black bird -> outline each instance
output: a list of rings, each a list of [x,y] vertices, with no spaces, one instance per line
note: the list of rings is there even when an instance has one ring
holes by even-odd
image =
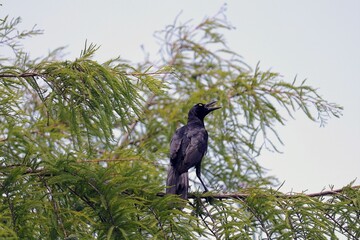
[[[204,119],[206,115],[215,110],[221,107],[211,107],[217,102],[215,101],[206,104],[198,103],[192,107],[188,114],[188,120],[187,125],[177,129],[171,140],[170,147],[170,166],[168,172],[166,194],[174,194],[181,195],[182,199],[187,199],[189,183],[188,174],[188,170],[194,166],[196,169],[196,174],[203,186],[206,193],[208,190],[201,178],[201,161],[207,150],[208,142],[208,134],[204,125]]]

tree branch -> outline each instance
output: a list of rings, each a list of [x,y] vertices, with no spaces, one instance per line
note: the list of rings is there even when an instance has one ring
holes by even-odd
[[[17,74],[5,73],[0,73],[0,78],[17,78],[34,77],[40,77],[44,76],[38,73],[32,72],[26,72],[24,73]]]
[[[201,195],[193,194],[189,194],[188,197],[190,199],[195,199],[200,198],[202,199],[213,198],[221,200],[222,199],[245,199],[251,195],[247,193],[225,193],[221,194],[217,193],[211,194],[212,193],[208,193],[206,194]],[[343,192],[346,188],[347,187],[335,190],[323,191],[315,193],[306,194],[302,193],[298,193],[282,194],[275,195],[275,197],[280,198],[297,198],[302,196],[313,197],[318,197],[329,196],[339,194]],[[360,189],[360,185],[356,185],[358,186],[352,186],[351,189]],[[157,194],[157,196],[165,196],[165,193],[162,192]]]
[[[140,120],[141,119],[135,119],[131,124],[129,127],[129,129],[125,134],[120,140],[118,144],[118,147],[122,147],[123,146],[127,143],[131,133],[133,132],[136,126]],[[152,103],[152,102],[156,95],[154,94],[152,94],[146,102],[143,108],[144,110],[148,109],[148,108]]]
[[[44,75],[40,73],[34,72],[25,72],[23,73],[16,74],[10,73],[0,73],[0,78],[17,78],[34,77],[43,77]],[[124,75],[131,76],[140,76],[157,75],[166,75],[170,73],[166,72],[151,72],[143,73],[135,72],[133,73],[124,73]]]

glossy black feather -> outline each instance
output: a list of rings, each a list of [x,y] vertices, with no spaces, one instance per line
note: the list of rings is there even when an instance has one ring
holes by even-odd
[[[178,129],[173,136],[170,143],[170,165],[168,173],[166,193],[181,195],[182,198],[187,199],[187,194],[189,186],[188,171],[190,168],[195,167],[197,176],[201,182],[206,192],[207,189],[201,178],[201,161],[207,150],[208,142],[208,134],[204,125],[204,119],[207,114],[219,108],[209,108],[214,102],[211,103],[206,105],[200,103],[196,105],[189,111],[188,118],[188,124]]]

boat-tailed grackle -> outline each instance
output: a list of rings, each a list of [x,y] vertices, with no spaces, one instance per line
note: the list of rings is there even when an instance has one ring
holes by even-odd
[[[201,161],[207,150],[208,142],[208,134],[204,125],[204,119],[206,115],[215,110],[221,107],[213,107],[217,101],[214,101],[207,104],[198,103],[192,107],[188,114],[188,121],[186,125],[176,130],[176,131],[171,140],[170,147],[170,164],[168,172],[166,194],[175,194],[180,195],[183,199],[187,199],[189,186],[188,171],[191,167],[196,167],[196,174],[204,188],[206,193],[208,190],[201,178]]]

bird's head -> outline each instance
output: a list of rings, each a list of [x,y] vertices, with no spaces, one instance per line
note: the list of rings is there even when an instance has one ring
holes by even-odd
[[[196,117],[202,120],[204,119],[206,115],[213,111],[218,109],[222,107],[214,107],[217,101],[213,101],[207,104],[199,103],[193,106],[190,110],[188,115],[190,120],[192,117]]]

